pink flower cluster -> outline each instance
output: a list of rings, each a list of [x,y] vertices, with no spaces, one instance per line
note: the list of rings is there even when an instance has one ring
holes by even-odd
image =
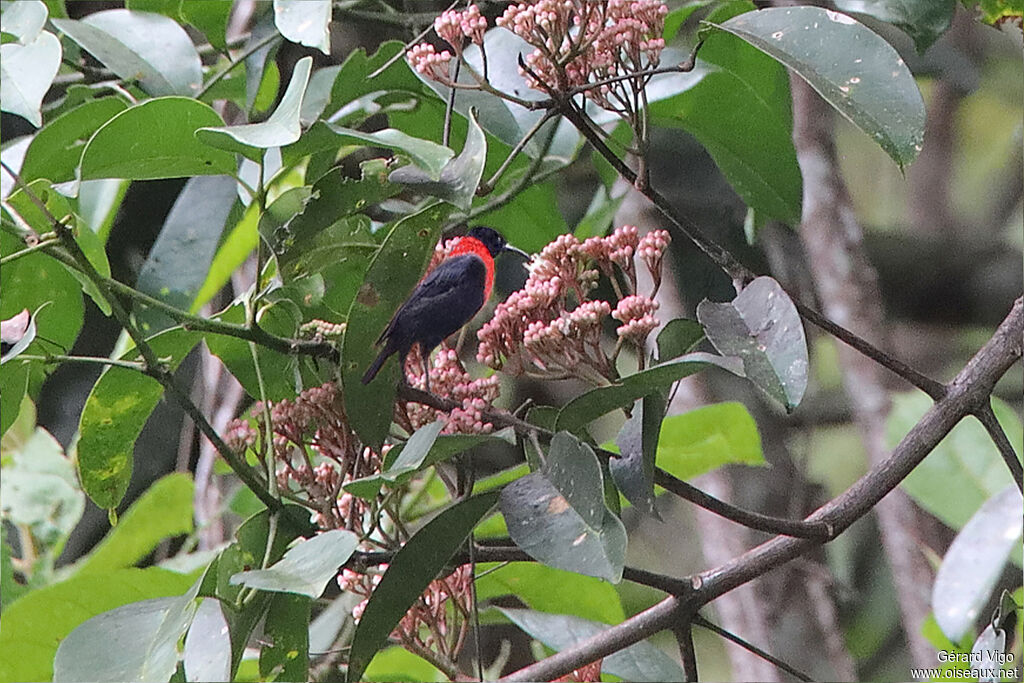
[[[455,350],[442,346],[433,359],[430,370],[430,388],[433,394],[451,399],[461,404],[446,414],[422,404],[411,402],[400,402],[396,408],[396,422],[411,432],[440,418],[448,421],[441,433],[483,434],[493,432],[493,425],[485,420],[483,413],[492,409],[492,404],[499,396],[499,377],[495,375],[485,378],[473,379],[462,366]],[[417,352],[410,354],[406,367],[406,372],[412,385],[425,388],[422,365]]]
[[[380,471],[382,460],[391,446],[386,444],[379,453],[361,444],[349,425],[337,397],[337,387],[333,382],[302,391],[294,400],[283,400],[270,406],[274,454],[279,464],[277,472],[278,486],[283,489],[302,492],[315,509],[313,519],[323,529],[345,528],[361,534],[374,523],[368,517],[371,504],[344,491],[343,486],[351,481]],[[228,446],[237,451],[243,451],[248,448],[259,448],[266,432],[263,405],[258,403],[251,411],[252,420],[237,419],[229,423],[224,439]],[[314,464],[311,456],[322,456],[320,462]]]
[[[546,93],[557,92],[565,93],[576,87],[601,107],[628,117],[636,115],[638,106],[637,94],[651,77],[630,75],[658,66],[664,43],[662,37],[667,7],[663,0],[525,0],[509,5],[495,23],[519,36],[535,49],[525,57],[526,69],[519,69],[530,87]],[[471,4],[464,11],[446,10],[434,22],[435,33],[453,48],[439,52],[430,43],[421,43],[408,51],[407,58],[414,69],[429,78],[451,85],[448,64],[453,57],[461,57],[465,38],[482,47],[487,24],[477,5]]]
[[[667,8],[662,0],[533,0],[509,6],[495,24],[513,32],[536,49],[525,58],[528,69],[521,70],[530,86],[545,92],[556,90],[561,92],[656,67],[664,44],[662,36]],[[586,89],[586,95],[601,107],[622,113],[635,111],[630,96],[633,91],[644,86],[650,77],[638,77]]]
[[[472,566],[463,564],[447,576],[433,581],[407,612],[390,636],[415,651],[431,650],[454,662],[461,650],[468,632],[469,618],[472,607]],[[338,579],[339,587],[344,591],[355,593],[365,598],[352,609],[353,618],[358,623],[362,616],[372,593],[381,580],[381,573],[363,574],[344,568]],[[387,564],[377,567],[382,571],[387,569]]]
[[[523,288],[498,305],[492,318],[478,333],[479,344],[477,358],[482,364],[514,374],[523,374],[550,379],[576,377],[600,384],[617,378],[614,362],[620,345],[609,355],[602,346],[602,329],[609,316],[622,323],[616,331],[621,342],[629,342],[642,349],[647,336],[657,325],[653,295],[621,294],[615,307],[606,301],[587,298],[597,284],[599,272],[603,272],[618,292],[618,277],[624,277],[630,292],[635,292],[637,282],[633,256],[643,252],[645,266],[661,268],[662,255],[668,243],[668,234],[660,230],[640,238],[636,227],[622,226],[607,237],[592,237],[581,243],[574,235],[562,235],[545,247],[531,264],[529,277]],[[660,272],[651,276],[660,282]]]

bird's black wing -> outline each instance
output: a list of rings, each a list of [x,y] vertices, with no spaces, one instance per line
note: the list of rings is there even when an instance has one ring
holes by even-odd
[[[468,322],[482,306],[486,273],[485,265],[478,256],[465,254],[450,258],[439,265],[419,284],[407,300],[398,310],[381,337],[396,337],[411,342],[418,341],[431,348]]]

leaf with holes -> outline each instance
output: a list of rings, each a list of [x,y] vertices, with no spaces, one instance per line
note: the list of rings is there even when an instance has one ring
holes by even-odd
[[[762,276],[749,283],[731,303],[716,303],[705,300],[698,305],[697,318],[704,325],[709,341],[724,355],[741,359],[746,377],[771,397],[778,401],[790,412],[800,403],[807,385],[808,375],[808,352],[803,328],[798,312],[787,294],[773,278]]]
[[[590,448],[567,432],[559,432],[552,440],[547,459],[542,470],[527,475],[509,484],[502,490],[500,504],[512,540],[533,558],[550,566],[618,583],[621,579],[626,549],[626,533],[621,521],[605,507],[601,469],[596,456]]]

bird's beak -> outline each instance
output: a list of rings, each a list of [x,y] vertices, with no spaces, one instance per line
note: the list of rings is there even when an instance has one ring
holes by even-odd
[[[532,260],[532,256],[526,252],[516,247],[506,244],[502,250],[506,252],[510,252],[518,255],[522,257],[528,261]]]

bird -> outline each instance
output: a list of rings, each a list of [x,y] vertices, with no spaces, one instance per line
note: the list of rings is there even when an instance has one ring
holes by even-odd
[[[490,297],[494,276],[494,258],[503,252],[517,253],[529,260],[528,253],[510,245],[498,231],[486,226],[478,226],[473,228],[455,244],[450,254],[418,284],[406,301],[400,306],[376,342],[378,346],[383,342],[383,348],[362,377],[362,384],[369,384],[389,357],[398,354],[402,369],[409,351],[418,343],[424,365],[427,391],[429,387],[428,361],[431,351],[445,339],[461,328],[473,318]]]

